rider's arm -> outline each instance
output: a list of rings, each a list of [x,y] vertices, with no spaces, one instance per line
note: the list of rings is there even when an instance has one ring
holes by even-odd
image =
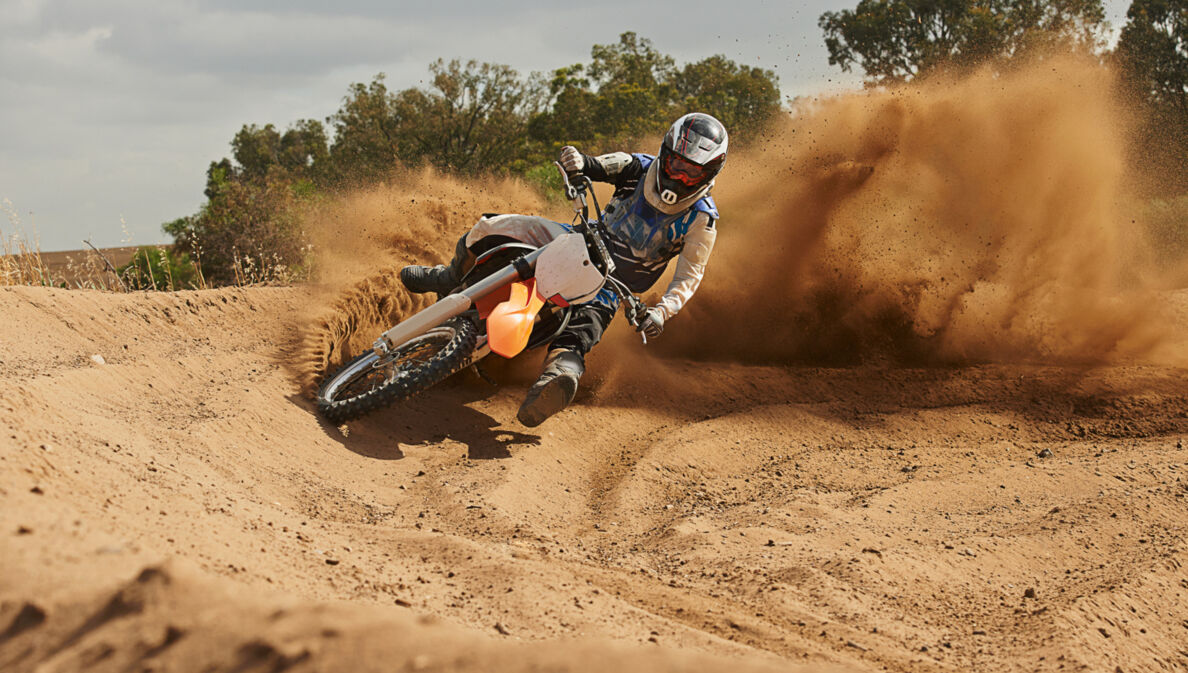
[[[582,172],[592,180],[612,183],[619,185],[624,179],[637,179],[643,174],[641,161],[630,154],[623,152],[615,152],[598,156],[582,155],[585,164]]]
[[[716,239],[716,230],[713,220],[705,213],[699,213],[685,239],[684,246],[678,258],[673,278],[656,307],[663,311],[666,321],[676,315],[697,290],[700,284]]]

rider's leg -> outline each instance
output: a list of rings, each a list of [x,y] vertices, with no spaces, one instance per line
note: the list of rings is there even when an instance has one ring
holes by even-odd
[[[579,380],[585,369],[584,356],[597,343],[613,317],[613,311],[599,304],[586,304],[575,307],[569,326],[552,344],[540,376],[537,381],[530,389],[516,416],[524,426],[535,427],[566,407],[573,399],[577,390]]]
[[[467,236],[463,235],[457,242],[453,259],[446,265],[427,266],[415,265],[406,266],[400,270],[400,280],[410,291],[418,293],[436,292],[443,297],[459,285],[462,277],[474,262],[475,256],[467,246]]]
[[[496,215],[482,217],[456,244],[454,257],[449,264],[433,266],[412,265],[404,267],[400,273],[401,282],[410,290],[417,293],[434,292],[444,296],[459,285],[462,277],[475,262],[475,251],[483,249],[484,239],[518,240],[538,247],[546,244],[565,230],[562,225],[542,217],[517,215]]]

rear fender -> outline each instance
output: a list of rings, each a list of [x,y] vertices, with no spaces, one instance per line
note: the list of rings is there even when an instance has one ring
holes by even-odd
[[[486,318],[488,341],[491,351],[506,358],[511,358],[520,353],[526,347],[535,324],[535,319],[546,301],[537,290],[535,277],[527,280],[511,283],[508,287],[510,291],[507,299],[494,307]]]

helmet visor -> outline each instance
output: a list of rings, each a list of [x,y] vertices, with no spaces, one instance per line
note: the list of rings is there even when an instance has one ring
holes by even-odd
[[[673,152],[665,152],[661,167],[664,174],[668,179],[678,182],[687,187],[698,187],[706,182],[707,178],[711,176],[711,170],[707,167],[696,164],[685,159]]]

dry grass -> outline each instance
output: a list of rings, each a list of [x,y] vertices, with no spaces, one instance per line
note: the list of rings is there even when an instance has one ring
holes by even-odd
[[[177,278],[174,265],[169,264],[170,255],[169,246],[130,246],[98,249],[94,248],[46,253],[42,252],[36,234],[30,235],[18,212],[10,200],[2,199],[0,209],[9,223],[0,227],[0,286],[49,286],[70,289],[93,289],[117,292],[129,292],[138,290],[171,291],[209,288],[198,261],[186,259],[193,268],[193,279]],[[300,279],[276,272],[276,265],[265,265],[244,259],[242,272],[236,274],[236,286],[264,283],[290,283]],[[151,266],[145,255],[137,255],[139,250],[148,250],[153,257]],[[132,239],[125,225],[123,229],[125,241]],[[156,267],[157,273],[146,273],[146,266]]]
[[[0,286],[25,285],[35,285],[48,286],[55,285],[53,277],[41,254],[38,240],[27,237],[19,216],[12,204],[7,198],[0,202],[0,207],[9,221],[11,233],[0,227],[0,238],[3,242],[1,247],[3,254],[0,258]]]

